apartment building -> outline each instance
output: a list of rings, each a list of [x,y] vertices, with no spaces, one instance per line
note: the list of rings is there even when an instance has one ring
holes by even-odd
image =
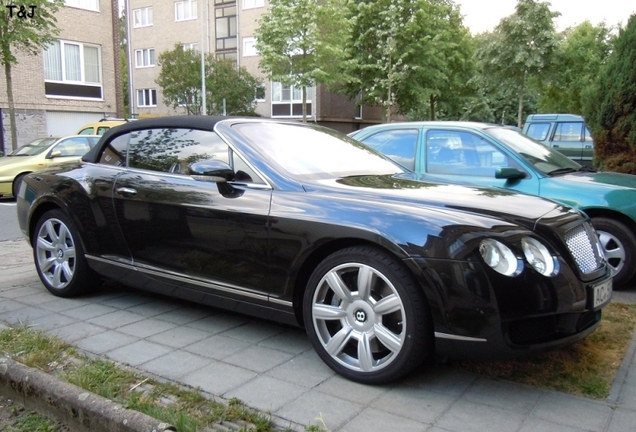
[[[176,44],[214,54],[218,58],[227,58],[235,60],[238,66],[243,66],[252,74],[262,80],[264,88],[257,100],[256,114],[266,117],[296,119],[302,118],[301,89],[268,81],[266,75],[258,68],[259,60],[254,34],[260,16],[267,12],[268,0],[125,0],[129,26],[130,86],[133,113],[140,117],[183,114],[185,110],[173,109],[164,103],[160,87],[155,83],[161,70],[156,61],[162,52],[173,49]],[[358,129],[365,123],[378,123],[381,114],[379,109],[374,107],[359,107],[345,97],[331,93],[321,86],[308,89],[308,114],[312,121],[346,132]]]
[[[117,114],[117,102],[115,58],[119,58],[119,50],[114,50],[113,16],[117,17],[118,12],[117,1],[103,0],[65,0],[65,6],[60,9],[56,17],[60,33],[55,41],[44,49],[41,55],[30,56],[17,52],[18,64],[12,68],[14,104],[16,109],[17,145],[21,145],[39,137],[72,134],[83,124]],[[12,149],[6,80],[3,72],[0,76],[0,119],[2,123],[0,138],[5,149]]]

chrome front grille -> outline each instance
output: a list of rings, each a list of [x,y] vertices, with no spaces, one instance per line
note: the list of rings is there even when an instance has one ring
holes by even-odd
[[[589,223],[585,223],[577,226],[569,230],[565,233],[565,239],[567,246],[575,260],[581,272],[585,274],[588,274],[600,268],[603,263],[603,258],[600,253],[598,238],[595,232]]]

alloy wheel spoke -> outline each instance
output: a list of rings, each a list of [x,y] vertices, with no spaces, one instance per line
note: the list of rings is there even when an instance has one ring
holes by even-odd
[[[51,282],[54,288],[58,288],[62,285],[61,276],[63,272],[62,266],[58,264],[57,263],[54,267],[52,276],[52,280]]]
[[[323,304],[314,304],[313,309],[313,315],[315,319],[322,320],[336,320],[347,316],[347,311],[339,307]]]
[[[351,333],[352,329],[349,325],[342,328],[342,329],[332,336],[325,346],[326,351],[332,356],[336,356],[340,354],[349,341],[351,337]]]
[[[50,257],[38,263],[40,266],[40,270],[44,273],[48,272],[55,264],[56,261],[54,257]]]
[[[371,290],[375,277],[375,275],[370,267],[363,264],[359,269],[358,273],[357,284],[358,294],[359,298],[366,300],[369,297]]]
[[[73,270],[71,269],[68,261],[66,261],[61,264],[62,271],[66,280],[66,281],[70,281],[72,278],[73,274]]]
[[[59,239],[57,234],[55,231],[55,227],[53,221],[49,220],[50,221],[47,221],[45,225],[48,236],[51,238],[51,244],[56,245],[59,241]]]
[[[373,364],[373,355],[370,342],[368,333],[364,332],[361,337],[358,341],[358,357],[359,365],[362,370],[366,372],[371,371]]]
[[[326,281],[330,287],[339,298],[347,302],[347,303],[351,303],[352,299],[350,290],[348,288],[337,273],[334,271],[330,271],[327,275]]]
[[[48,251],[54,251],[55,249],[54,245],[43,238],[42,237],[38,237],[37,242],[37,246],[36,244],[37,249]]]
[[[377,338],[382,344],[394,353],[398,353],[402,347],[402,342],[400,338],[394,333],[384,326],[380,324],[376,324],[374,327],[374,331]]]
[[[385,297],[376,303],[373,308],[375,313],[379,315],[383,315],[395,312],[401,310],[402,304],[400,298],[394,294]]]

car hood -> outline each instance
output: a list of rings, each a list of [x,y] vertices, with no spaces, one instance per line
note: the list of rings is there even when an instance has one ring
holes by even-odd
[[[394,203],[411,206],[415,209],[420,208],[430,208],[446,211],[458,211],[481,215],[517,224],[533,230],[536,222],[543,217],[552,217],[569,212],[569,208],[550,200],[497,188],[486,188],[418,181],[402,176],[359,176],[342,178],[335,180],[324,180],[305,187],[309,191],[319,192],[322,188],[343,194],[349,194],[357,201],[380,206]]]

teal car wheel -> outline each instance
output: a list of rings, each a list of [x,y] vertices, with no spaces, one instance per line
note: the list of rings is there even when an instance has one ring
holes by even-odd
[[[630,265],[636,257],[636,238],[632,232],[623,224],[615,220],[602,217],[592,218],[592,223],[596,229],[608,263],[611,269],[614,281],[614,287],[619,288],[631,280],[636,272],[636,266]]]

